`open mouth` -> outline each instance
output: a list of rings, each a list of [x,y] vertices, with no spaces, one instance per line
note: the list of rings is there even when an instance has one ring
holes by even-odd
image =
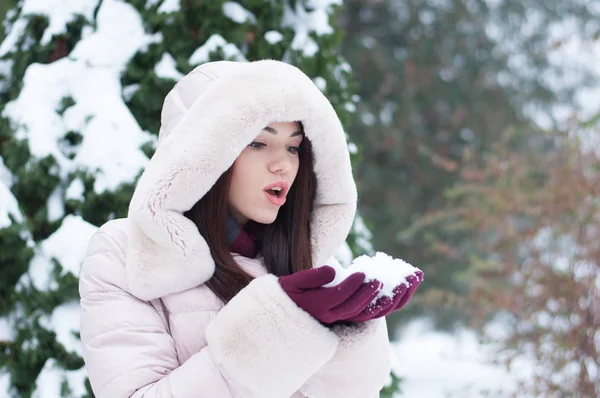
[[[278,206],[283,206],[286,201],[286,196],[288,192],[289,187],[287,183],[283,181],[279,181],[268,186],[264,190],[265,194],[267,198],[273,205]]]
[[[283,193],[281,189],[270,189],[265,191],[272,196],[277,198],[281,197]]]

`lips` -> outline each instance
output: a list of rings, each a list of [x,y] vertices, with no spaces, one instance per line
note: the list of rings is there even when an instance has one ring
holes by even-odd
[[[283,181],[279,181],[265,187],[264,191],[267,198],[271,203],[277,206],[282,206],[286,201],[286,196],[289,189],[289,185]]]

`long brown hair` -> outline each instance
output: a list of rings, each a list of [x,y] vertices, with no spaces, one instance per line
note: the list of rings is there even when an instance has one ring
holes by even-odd
[[[262,253],[267,271],[278,276],[288,275],[301,270],[312,268],[312,248],[310,242],[310,226],[317,186],[317,180],[313,169],[314,157],[310,141],[305,136],[300,145],[299,156],[299,169],[295,180],[288,194],[286,203],[280,208],[276,220],[271,224],[265,226],[262,238]],[[216,265],[214,274],[206,284],[222,301],[227,302],[254,279],[235,262],[226,241],[226,229],[228,214],[228,197],[232,174],[232,166],[217,181],[213,186],[185,215],[195,223],[200,233],[207,242]]]

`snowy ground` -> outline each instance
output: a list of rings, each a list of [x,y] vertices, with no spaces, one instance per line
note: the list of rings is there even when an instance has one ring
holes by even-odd
[[[436,398],[469,398],[485,396],[504,397],[515,390],[518,377],[526,376],[531,365],[522,361],[516,365],[515,370],[509,372],[502,365],[494,365],[489,361],[493,358],[490,346],[479,342],[474,332],[467,330],[462,330],[454,334],[435,331],[426,320],[415,320],[402,329],[397,342],[393,342],[393,351],[396,357],[392,368],[398,376],[403,378],[401,397]]]

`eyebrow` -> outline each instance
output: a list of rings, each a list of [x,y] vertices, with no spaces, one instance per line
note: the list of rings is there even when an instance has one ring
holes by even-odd
[[[275,129],[269,126],[267,126],[262,129],[274,135],[277,135],[278,133],[279,132]],[[304,135],[303,131],[299,130],[291,134],[290,137],[293,137],[302,135],[302,136]]]

